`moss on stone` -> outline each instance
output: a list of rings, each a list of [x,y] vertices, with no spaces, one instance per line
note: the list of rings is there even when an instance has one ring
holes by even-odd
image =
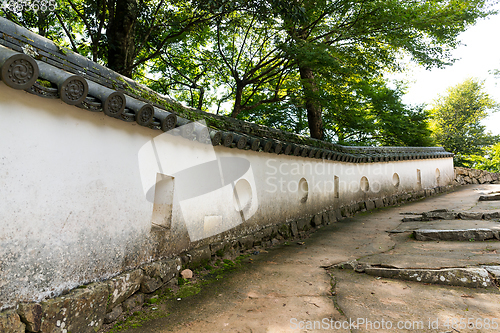
[[[49,81],[41,79],[37,79],[37,83],[47,88],[52,88],[52,83]]]
[[[198,294],[201,290],[201,288],[199,285],[193,284],[187,284],[182,286],[176,295],[179,298],[184,298]]]

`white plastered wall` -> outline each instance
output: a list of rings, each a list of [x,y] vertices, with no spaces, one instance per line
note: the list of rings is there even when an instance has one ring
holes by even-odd
[[[171,220],[164,237],[165,257],[192,246],[190,241],[202,241],[207,236],[215,236],[221,232],[228,237],[236,237],[268,225],[280,223],[358,201],[437,186],[436,169],[440,169],[439,186],[450,184],[453,178],[452,158],[361,164],[354,164],[271,154],[206,145],[171,136],[162,141],[156,164],[145,164],[139,152],[161,133],[144,127],[64,104],[61,100],[46,99],[9,88],[0,83],[0,310],[21,301],[35,301],[55,295],[84,283],[108,278],[121,272],[157,258],[157,235],[152,235],[153,202],[145,194],[154,185],[159,173],[172,177],[187,168],[212,161],[247,161],[249,165],[239,177],[215,190],[184,200],[174,200],[171,210]],[[361,177],[368,178],[369,191],[360,190]],[[338,199],[334,183],[334,176],[339,176]],[[307,189],[297,186],[302,178],[307,182]],[[393,184],[394,173],[399,175],[399,187]],[[421,174],[421,187],[417,183],[417,168]],[[174,178],[174,192],[179,191]],[[204,184],[192,184],[195,189]],[[243,207],[241,213],[235,207]]]

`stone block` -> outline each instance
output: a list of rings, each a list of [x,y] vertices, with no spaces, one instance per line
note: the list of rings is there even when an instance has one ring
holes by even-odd
[[[233,240],[231,243],[231,247],[229,251],[233,254],[237,253],[242,249],[239,240]]]
[[[322,223],[323,225],[327,225],[330,224],[329,217],[329,216],[328,212],[323,212],[322,217]]]
[[[426,221],[431,220],[452,220],[456,219],[457,215],[457,213],[450,212],[446,211],[435,211],[431,212],[426,212],[422,213],[422,220]]]
[[[207,245],[205,246],[196,248],[188,251],[188,253],[191,257],[191,260],[189,266],[194,268],[198,267],[207,263],[211,260],[211,252],[210,247],[211,246]]]
[[[273,228],[271,227],[265,227],[267,228],[263,228],[261,231],[263,234],[263,240],[268,240],[272,239],[274,235],[273,234]]]
[[[260,246],[262,244],[264,237],[264,233],[262,231],[258,231],[253,234],[255,240],[254,241],[254,246]]]
[[[335,212],[336,212],[337,220],[337,221],[341,221],[340,220],[344,219],[344,216],[342,216],[341,211],[340,209],[336,209]]]
[[[332,210],[328,211],[328,222],[330,223],[334,223],[338,221],[337,213],[336,210]]]
[[[140,288],[141,292],[146,293],[151,293],[160,288],[164,284],[173,278],[177,276],[181,268],[181,261],[180,257],[175,259],[165,260],[148,264],[142,266],[142,268],[144,275]]]
[[[460,286],[472,288],[485,288],[490,287],[492,283],[487,271],[482,268],[455,268],[431,270],[432,269],[398,269],[374,267],[365,267],[365,274],[388,278],[392,278],[416,282],[436,284],[445,285]]]
[[[360,201],[362,202],[358,202],[353,205],[352,206],[353,210],[353,214],[356,214],[358,212],[362,212],[366,211],[366,206],[364,201]]]
[[[41,304],[37,303],[20,303],[17,312],[20,317],[22,322],[26,324],[26,330],[29,332],[39,332],[41,327],[42,313],[42,309]]]
[[[340,212],[342,217],[348,217],[350,216],[346,206],[344,206],[340,208]]]
[[[395,198],[396,203],[398,203],[398,204],[403,202],[404,201],[404,197],[403,194],[398,194],[400,195],[396,195]]]
[[[350,207],[352,215],[356,214],[357,212],[364,211],[366,210],[366,206],[365,206],[364,202],[357,202],[359,203],[352,204]]]
[[[253,235],[247,235],[240,238],[239,237],[239,242],[242,249],[251,249],[254,245],[255,239]]]
[[[296,221],[292,221],[290,224],[290,227],[293,237],[298,237],[298,230],[297,223]]]
[[[367,210],[371,210],[375,209],[375,202],[371,200],[367,200],[366,202],[365,200],[365,205]]]
[[[120,305],[118,305],[110,312],[105,315],[104,320],[104,324],[108,324],[113,322],[116,321],[119,316],[123,313],[122,306]]]
[[[375,199],[374,202],[376,208],[382,208],[384,207],[384,203],[382,198],[378,198],[380,199]]]
[[[469,172],[469,176],[472,178],[479,178],[481,176],[482,172],[482,170],[474,169],[470,169],[468,170]]]
[[[486,183],[490,183],[494,180],[491,174],[487,173],[489,174],[486,174],[483,178],[484,182]]]
[[[211,255],[213,256],[216,255],[220,257],[223,257],[226,252],[231,248],[231,244],[227,242],[216,242],[218,243],[214,243],[210,244]]]
[[[342,216],[346,217],[350,217],[353,216],[356,211],[356,207],[358,207],[358,204],[356,203],[351,205],[350,205],[340,208],[340,213],[341,211]]]
[[[499,239],[498,232],[494,230],[483,228],[477,228],[475,229],[467,229],[447,230],[425,229],[420,229],[413,232],[416,240],[423,241],[435,241],[439,240],[450,241],[482,241],[492,239]]]
[[[138,269],[133,271],[121,274],[111,279],[107,282],[109,289],[109,298],[107,306],[107,312],[109,312],[117,305],[121,303],[132,295],[140,289],[144,274],[142,269]]]
[[[122,305],[123,310],[128,311],[138,306],[142,306],[144,303],[144,294],[142,293],[137,293],[135,294],[123,302]]]
[[[280,225],[278,231],[278,232],[284,239],[288,239],[292,237],[290,225],[287,223],[283,223],[285,224]],[[299,227],[299,220],[298,222],[297,220],[297,227]]]
[[[494,194],[490,195],[480,196],[478,200],[481,201],[500,201],[500,194]]]
[[[13,310],[8,310],[0,313],[0,332],[5,333],[25,333],[25,324],[21,322],[20,316]]]
[[[485,269],[498,281],[496,282],[500,282],[500,266],[483,266],[481,267]]]
[[[459,218],[465,220],[479,220],[483,219],[483,213],[481,212],[462,212],[458,214],[458,216]]]
[[[500,217],[500,212],[494,212],[490,213],[484,213],[484,219],[491,220],[495,219],[499,219]]]
[[[312,219],[311,220],[311,226],[316,227],[322,225],[323,215],[323,213],[318,214],[314,215]]]
[[[402,222],[410,222],[421,221],[423,220],[422,217],[406,217],[402,219]]]
[[[306,231],[310,229],[310,218],[302,218],[296,221],[298,226],[297,227],[299,231]]]
[[[366,264],[360,263],[356,260],[352,260],[350,261],[344,262],[337,264],[333,265],[334,268],[345,270],[353,270],[359,273],[363,273],[365,268]]]
[[[106,303],[109,296],[109,287],[107,283],[94,283],[72,291],[67,295],[55,298],[41,303],[43,316],[42,319],[41,332],[46,333],[52,332],[73,333],[94,333],[101,328],[106,312]]]

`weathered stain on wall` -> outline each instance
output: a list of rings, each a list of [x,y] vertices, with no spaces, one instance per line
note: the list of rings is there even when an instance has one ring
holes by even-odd
[[[173,203],[171,214],[171,226],[153,226],[154,203],[147,198],[143,185],[144,176],[156,183],[158,174],[157,165],[148,171],[141,168],[138,155],[142,147],[156,137],[158,133],[147,128],[69,106],[58,100],[42,100],[25,92],[11,89],[0,83],[0,131],[4,139],[0,142],[0,212],[2,227],[0,234],[0,309],[10,308],[19,302],[37,301],[56,296],[79,285],[107,279],[145,263],[167,258],[186,250],[206,246],[218,241],[233,239],[276,225],[356,203],[450,184],[453,179],[452,158],[413,160],[359,164],[233,149],[221,146],[214,147],[187,140],[179,136],[171,136],[163,144],[163,174],[170,176],[190,166],[218,158],[241,158],[250,162],[251,171],[223,189],[193,198],[189,202]],[[236,217],[243,221],[220,233],[212,231],[220,223],[227,223]],[[211,237],[190,239],[189,226],[195,226]],[[237,208],[243,206],[243,215],[253,203],[258,203],[256,210],[242,217]],[[238,184],[239,194],[236,200],[233,187]],[[420,170],[420,185],[416,170]]]

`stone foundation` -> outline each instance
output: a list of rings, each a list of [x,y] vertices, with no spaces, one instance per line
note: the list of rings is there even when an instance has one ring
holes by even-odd
[[[487,183],[496,184],[500,184],[500,173],[492,173],[487,171],[467,168],[459,167],[455,167],[455,178],[454,183],[455,185],[478,184],[483,184]]]
[[[109,280],[93,283],[76,288],[64,295],[38,303],[21,303],[14,309],[10,309],[0,313],[0,332],[5,333],[22,333],[29,332],[50,333],[54,332],[69,333],[88,333],[98,331],[104,323],[112,323],[125,310],[141,303],[150,294],[167,285],[176,284],[182,267],[194,268],[227,254],[234,255],[257,246],[269,247],[289,239],[300,238],[322,226],[330,224],[351,216],[358,212],[405,203],[451,190],[454,186],[444,186],[419,191],[415,193],[403,193],[384,198],[358,202],[332,210],[323,211],[314,215],[263,228],[257,232],[234,239],[229,239],[190,250],[170,259],[145,264],[134,270],[123,273]]]
[[[210,244],[181,253],[176,257],[142,265],[134,270],[123,273],[107,281],[97,282],[78,287],[61,296],[37,303],[22,303],[17,305],[15,309],[9,309],[0,313],[0,329],[2,333],[48,332],[75,333],[88,333],[98,331],[104,323],[112,323],[126,310],[142,303],[148,295],[165,286],[176,284],[182,267],[195,268],[212,260],[228,254],[234,255],[257,246],[269,247],[285,240],[300,238],[320,227],[354,215],[355,213],[403,203],[420,199],[451,190],[455,186],[469,184],[500,183],[500,174],[465,168],[455,168],[454,186],[447,186],[425,189],[412,193],[403,193],[383,198],[358,202],[332,210],[325,211],[309,216],[279,224],[268,226],[251,234]]]

